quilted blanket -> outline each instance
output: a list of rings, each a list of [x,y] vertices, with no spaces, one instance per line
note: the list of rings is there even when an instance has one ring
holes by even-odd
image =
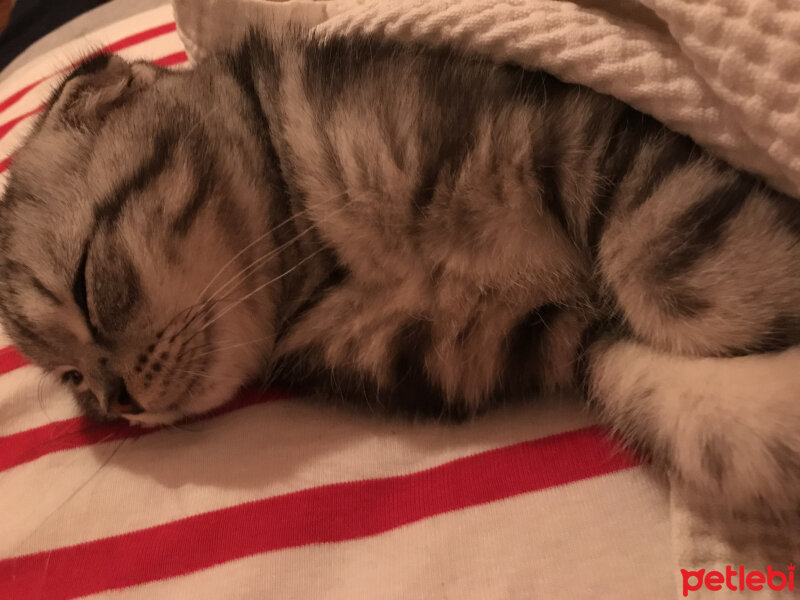
[[[321,33],[373,32],[399,39],[434,42],[447,41],[498,59],[548,71],[567,81],[580,83],[614,96],[651,115],[738,166],[766,177],[775,186],[795,196],[800,195],[800,8],[795,0],[350,0],[270,2],[259,0],[174,0],[176,16],[190,55],[197,57],[237,32],[237,26],[255,19],[282,20],[292,17],[318,23]]]

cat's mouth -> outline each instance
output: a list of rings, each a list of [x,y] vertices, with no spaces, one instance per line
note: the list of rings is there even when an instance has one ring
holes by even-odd
[[[130,393],[126,384],[122,378],[117,378],[117,382],[107,395],[99,396],[89,389],[79,390],[73,390],[73,394],[83,413],[92,420],[102,424],[126,422],[132,425],[148,427],[171,424],[183,418],[188,414],[185,410],[181,410],[181,402],[175,400],[166,403],[156,402],[156,406],[150,406],[145,399],[138,399]],[[189,392],[193,386],[189,385],[177,397],[181,397]]]
[[[149,413],[144,411],[136,414],[131,413],[120,416],[131,425],[147,428],[163,426],[173,424],[186,416],[176,407],[159,412]]]
[[[116,395],[111,401],[107,411],[112,418],[124,417],[127,415],[138,415],[145,412],[145,408],[134,398],[133,398],[128,390],[127,386],[123,380]]]

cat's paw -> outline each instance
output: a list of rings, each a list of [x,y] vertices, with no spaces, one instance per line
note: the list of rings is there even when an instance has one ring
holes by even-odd
[[[698,358],[666,354],[634,342],[620,342],[601,346],[591,358],[591,396],[607,422],[637,449],[652,457],[654,465],[668,471],[672,482],[694,502],[727,511],[771,510],[776,513],[795,511],[800,505],[800,349],[794,348],[781,353],[725,358]]]
[[[800,421],[795,414],[782,414],[766,410],[761,414],[750,413],[744,418],[731,414],[721,415],[709,422],[690,423],[691,415],[677,432],[674,446],[668,455],[665,464],[671,475],[672,484],[678,486],[687,499],[694,504],[717,510],[756,512],[767,510],[776,514],[795,512],[800,506]]]

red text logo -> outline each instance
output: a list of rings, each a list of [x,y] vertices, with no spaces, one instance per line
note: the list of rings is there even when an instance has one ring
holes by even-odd
[[[733,591],[742,590],[749,590],[758,591],[766,588],[777,591],[786,590],[793,591],[795,587],[794,577],[795,565],[789,563],[785,571],[768,566],[765,572],[756,570],[746,571],[745,567],[741,565],[736,570],[728,564],[724,573],[720,571],[700,569],[693,571],[681,569],[683,584],[683,596],[687,597],[690,592],[697,591],[703,588],[713,591],[725,589]]]

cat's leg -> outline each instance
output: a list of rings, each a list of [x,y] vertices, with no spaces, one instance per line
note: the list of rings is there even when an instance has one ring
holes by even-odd
[[[618,205],[608,219],[597,248],[597,263],[605,295],[639,338],[665,350],[686,354],[724,356],[782,350],[800,343],[800,201],[771,191],[754,179],[723,167],[708,158],[675,173],[645,199],[631,194],[629,202]]]
[[[800,201],[772,192],[753,179],[723,168],[712,160],[702,160],[665,179],[648,198],[632,197],[613,211],[598,242],[597,255],[601,285],[617,315],[627,327],[626,341],[596,340],[585,357],[588,393],[610,424],[634,445],[650,453],[700,497],[737,509],[764,503],[778,510],[800,506],[800,207]]]
[[[777,511],[800,507],[800,349],[794,348],[778,353],[725,358],[683,356],[656,350],[642,343],[624,339],[600,338],[591,345],[584,358],[589,396],[603,418],[633,447],[652,459],[653,464],[668,471],[695,501],[706,502],[715,508],[744,509],[768,506]]]

